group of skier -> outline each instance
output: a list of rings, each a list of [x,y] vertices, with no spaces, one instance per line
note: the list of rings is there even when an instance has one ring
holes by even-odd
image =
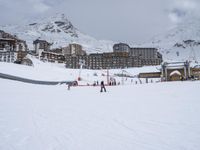
[[[105,86],[104,81],[101,81],[100,86],[101,87],[100,92],[106,92],[106,90]],[[68,83],[68,89],[69,91],[71,86],[76,86],[72,83]],[[98,85],[98,80],[97,83]],[[97,84],[92,84],[95,85]]]

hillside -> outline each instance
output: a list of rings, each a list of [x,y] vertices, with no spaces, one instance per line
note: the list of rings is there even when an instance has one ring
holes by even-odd
[[[187,60],[195,61],[195,59],[200,62],[200,18],[192,17],[188,18],[186,18],[181,22],[176,25],[176,26],[169,30],[164,33],[154,37],[149,43],[145,44],[149,46],[158,47],[163,55],[164,56],[164,60],[174,60],[178,61]]]

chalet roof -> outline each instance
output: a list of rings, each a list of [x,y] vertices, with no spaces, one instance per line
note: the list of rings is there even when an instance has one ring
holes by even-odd
[[[177,75],[181,76],[181,73],[177,70],[176,70],[172,72],[171,71],[170,76]]]

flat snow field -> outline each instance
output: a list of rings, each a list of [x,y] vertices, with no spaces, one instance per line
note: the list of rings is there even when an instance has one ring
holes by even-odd
[[[100,87],[72,87],[68,91],[66,85],[49,86],[39,85],[33,85],[19,82],[0,79],[0,150],[200,150],[200,100],[199,96],[200,86],[200,82],[182,82],[160,83],[143,84],[106,87],[108,92],[104,93],[100,93]]]

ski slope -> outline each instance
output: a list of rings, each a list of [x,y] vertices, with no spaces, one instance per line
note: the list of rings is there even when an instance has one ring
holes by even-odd
[[[49,63],[45,63],[38,60],[34,58],[31,58],[34,64],[34,66],[33,67],[9,63],[0,62],[0,73],[2,73],[21,77],[35,80],[52,81],[73,81],[78,80],[79,75],[81,79],[83,80],[79,81],[79,85],[91,85],[98,80],[99,84],[102,80],[106,82],[107,82],[107,75],[109,75],[109,78],[115,78],[117,82],[122,82],[122,77],[119,77],[115,75],[118,74],[122,74],[132,76],[137,76],[139,73],[144,72],[158,72],[160,67],[161,66],[153,66],[136,68],[118,69],[105,70],[105,69],[100,70],[76,69],[69,69],[65,68],[64,64]],[[124,84],[132,84],[140,81],[136,78],[124,78]],[[154,82],[161,80],[159,79],[153,79]],[[145,82],[145,80],[142,81]]]
[[[200,120],[199,116],[200,112],[199,91],[199,82],[182,82],[160,83],[143,84],[106,87],[108,91],[107,93],[100,93],[100,87],[73,87],[68,91],[66,85],[49,86],[35,85],[0,79],[0,135],[0,149],[5,150],[85,150],[139,150],[195,150],[200,149]]]
[[[137,78],[127,78],[117,77],[115,74],[123,73],[128,75],[135,76],[141,72],[158,71],[159,66],[152,66],[148,67],[109,70],[109,77],[115,78],[117,82],[125,83],[118,86],[106,86],[108,92],[104,93],[100,93],[100,86],[84,86],[72,87],[69,91],[67,85],[62,85],[50,86],[29,84],[0,78],[0,150],[83,150],[106,150],[110,149],[117,150],[164,150],[195,150],[200,149],[200,120],[199,116],[200,114],[199,89],[199,81],[177,82],[161,83],[158,79],[154,79],[152,83],[146,84],[144,79],[140,85]],[[82,79],[78,85],[91,85],[96,81],[107,81],[107,70],[67,69],[63,65],[54,63],[44,63],[37,60],[38,59],[31,58],[34,64],[33,67],[0,62],[0,73],[4,73],[31,79],[43,80],[45,81],[76,80],[80,74]]]

